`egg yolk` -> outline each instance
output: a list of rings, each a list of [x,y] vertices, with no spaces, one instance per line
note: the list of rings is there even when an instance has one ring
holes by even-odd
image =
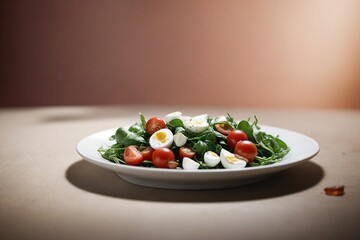
[[[154,138],[162,143],[165,143],[167,140],[167,135],[164,133],[166,132],[160,131],[156,133],[155,132],[155,136]]]
[[[213,156],[217,157],[219,156],[215,153],[211,151],[209,151],[209,154]]]
[[[193,121],[192,120],[192,124],[195,126],[201,126],[203,123],[203,121],[197,120]]]
[[[240,160],[238,159],[234,156],[227,156],[226,159],[228,162],[233,163],[233,164],[238,162]]]

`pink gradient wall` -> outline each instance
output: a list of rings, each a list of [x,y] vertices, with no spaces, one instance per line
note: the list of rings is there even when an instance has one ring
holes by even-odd
[[[64,105],[77,104],[123,104],[130,103],[231,105],[249,107],[360,107],[360,0],[292,1],[288,0],[268,1],[157,1],[134,1],[130,0],[106,1],[12,1],[0,1],[0,25],[1,29],[0,56],[0,106]]]

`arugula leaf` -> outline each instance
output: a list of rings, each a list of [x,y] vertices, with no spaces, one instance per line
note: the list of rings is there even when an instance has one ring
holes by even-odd
[[[101,146],[98,150],[98,151],[102,156],[103,158],[118,164],[125,164],[127,163],[123,160],[122,156],[124,149],[119,147],[118,144],[115,144],[110,147],[111,148],[105,149],[105,148]]]
[[[226,118],[228,122],[231,126],[236,127],[236,122],[235,122],[233,117],[229,115],[231,114],[227,113],[227,117]]]
[[[259,132],[254,136],[257,144],[258,154],[255,159],[251,164],[252,166],[256,166],[272,164],[281,160],[290,150],[286,143],[281,140],[278,136],[273,136],[264,132]]]

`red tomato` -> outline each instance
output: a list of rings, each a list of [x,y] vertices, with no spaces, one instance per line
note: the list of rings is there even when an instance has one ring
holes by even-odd
[[[189,147],[181,147],[179,150],[179,155],[180,159],[183,159],[184,157],[193,158],[195,156],[195,152]]]
[[[146,132],[151,135],[157,131],[166,127],[165,121],[163,119],[156,117],[151,117],[146,123]]]
[[[142,154],[144,160],[150,160],[151,162],[152,158],[152,155],[154,151],[154,149],[152,147],[148,146],[146,147],[145,148],[142,152],[141,150],[141,154]]]
[[[240,141],[245,140],[249,139],[248,138],[244,132],[240,130],[232,130],[234,131],[230,131],[227,137],[227,145],[232,149],[234,149],[236,144]]]
[[[249,162],[252,162],[255,158],[257,154],[257,149],[256,145],[252,142],[248,140],[243,140],[245,141],[241,141],[236,144],[234,151],[235,154],[243,157],[247,159],[248,159]]]
[[[152,162],[155,167],[160,168],[169,168],[168,162],[170,161],[174,161],[175,159],[174,153],[169,149],[167,148],[159,148],[154,151],[152,157]]]
[[[123,155],[125,160],[128,165],[138,165],[144,161],[143,156],[139,150],[138,150],[136,146],[132,145],[126,148]]]
[[[232,126],[230,124],[220,123],[219,124],[215,124],[215,129],[219,132],[225,135],[227,135],[232,131],[234,130]]]

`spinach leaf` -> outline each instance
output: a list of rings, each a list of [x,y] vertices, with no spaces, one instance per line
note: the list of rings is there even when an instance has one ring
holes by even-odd
[[[247,136],[250,141],[254,142],[255,138],[254,140],[253,132],[253,128],[248,121],[244,120],[243,120],[239,122],[236,128],[239,130],[243,131]]]
[[[141,144],[145,144],[147,143],[143,137],[138,135],[137,134],[124,129],[125,128],[118,128],[115,134],[115,137],[117,142],[120,146],[125,147],[132,145],[140,146]]]
[[[142,125],[141,125],[137,123],[135,123],[135,124],[129,127],[128,131],[135,133],[139,135],[144,135],[145,133],[144,129],[143,129]]]
[[[201,141],[198,141],[194,144],[192,148],[195,153],[202,156],[207,150],[208,152],[208,147],[206,143],[205,142],[200,140]]]
[[[183,124],[183,121],[179,119],[172,119],[171,121],[166,124],[167,128],[169,128],[173,133],[177,127],[178,128],[185,126]]]

